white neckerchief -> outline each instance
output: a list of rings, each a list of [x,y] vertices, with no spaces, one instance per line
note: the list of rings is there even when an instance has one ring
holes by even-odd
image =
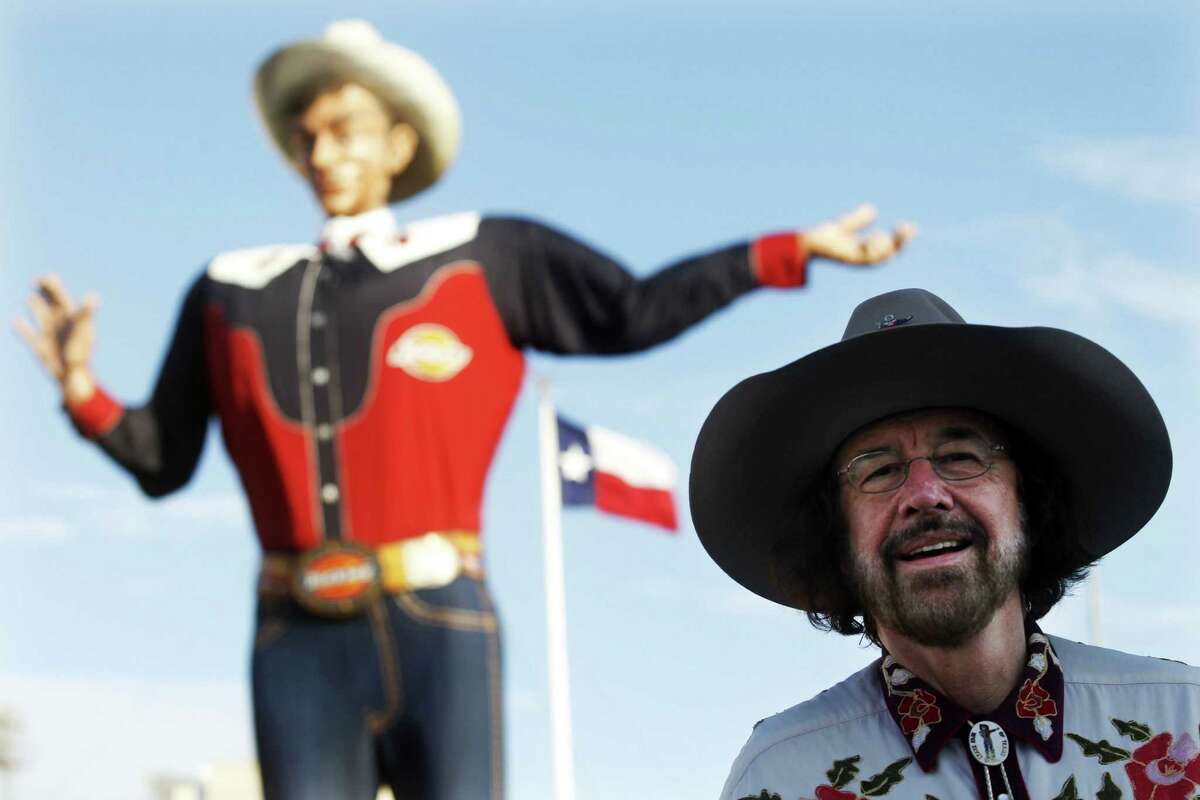
[[[389,208],[382,206],[355,216],[336,216],[328,218],[321,231],[319,241],[320,248],[335,258],[346,260],[353,258],[353,247],[363,237],[378,238],[395,236],[399,229],[396,220]]]

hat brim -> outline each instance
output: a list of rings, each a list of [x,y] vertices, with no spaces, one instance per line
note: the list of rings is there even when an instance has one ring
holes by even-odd
[[[923,324],[866,334],[826,347],[777,370],[752,377],[736,385],[718,402],[701,429],[692,459],[689,491],[694,525],[707,552],[726,573],[751,591],[784,605],[820,612],[819,602],[782,589],[775,580],[771,562],[780,545],[818,533],[799,529],[800,494],[830,465],[832,455],[846,437],[866,424],[895,414],[923,408],[962,407],[989,413],[1042,447],[1071,485],[1084,531],[1082,549],[1094,559],[1108,553],[1140,530],[1161,504],[1170,481],[1172,458],[1168,434],[1155,403],[1137,377],[1116,357],[1092,341],[1063,330],[956,324]]]
[[[413,126],[419,137],[418,147],[411,162],[392,184],[388,202],[395,202],[411,196],[435,183],[456,157],[460,138],[460,118],[457,102],[448,85],[430,64],[413,52],[387,42],[348,44],[339,41],[317,40],[297,43],[280,49],[262,63],[255,77],[254,92],[256,108],[272,142],[287,161],[298,171],[304,172],[289,149],[292,121],[290,114],[297,97],[317,86],[340,80],[361,85],[375,93],[397,118]]]

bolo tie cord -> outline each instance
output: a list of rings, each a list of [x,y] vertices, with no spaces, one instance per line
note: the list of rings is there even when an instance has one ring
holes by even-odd
[[[1003,779],[1005,788],[1007,792],[1007,800],[1014,800],[1014,795],[1003,762],[997,765]],[[990,765],[984,765],[985,777],[985,783],[989,800],[996,800],[993,793],[992,784],[990,776]]]

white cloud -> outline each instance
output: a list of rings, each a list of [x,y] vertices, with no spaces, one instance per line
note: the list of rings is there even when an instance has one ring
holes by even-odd
[[[784,623],[795,623],[797,619],[803,620],[802,612],[781,605],[761,597],[739,586],[726,586],[713,589],[707,596],[707,606],[714,611],[745,618]]]
[[[1159,634],[1163,634],[1172,636],[1179,632],[1200,630],[1200,604],[1191,603],[1132,600],[1110,598],[1105,601],[1106,624],[1131,629],[1147,629]]]
[[[532,715],[541,715],[545,713],[547,708],[545,694],[541,689],[525,686],[519,686],[509,690],[505,697],[506,711],[511,714]]]
[[[1142,137],[1138,138],[1081,141],[1044,146],[1039,153],[1044,163],[1091,186],[1112,191],[1137,201],[1163,204],[1200,212],[1200,142],[1190,138]]]
[[[234,490],[219,493],[178,495],[162,502],[161,510],[164,514],[179,518],[183,518],[198,522],[203,522],[230,528],[250,526],[251,522],[248,504],[242,495]]]
[[[150,797],[150,777],[157,775],[201,777],[205,765],[225,761],[245,761],[253,758],[251,718],[246,687],[240,682],[153,682],[124,679],[57,679],[3,674],[0,678],[0,705],[15,715],[21,728],[12,739],[20,765],[13,779],[14,796],[93,800],[126,800]]]
[[[54,508],[52,513],[17,509],[0,519],[0,540],[18,537],[48,541],[60,541],[83,532],[90,536],[135,536],[161,531],[221,530],[236,531],[239,535],[252,527],[248,506],[240,493],[233,490],[203,493],[184,493],[155,503],[125,485],[105,486],[81,483],[52,483],[30,485],[24,493],[36,506]]]
[[[1016,263],[1006,267],[1007,273],[1016,276],[1019,286],[1035,299],[1044,302],[1070,306],[1085,314],[1103,316],[1119,311],[1191,330],[1200,344],[1200,276],[1181,265],[1165,264],[1119,249],[1086,235],[1056,214],[1015,215],[975,221],[958,227],[944,235],[945,240],[993,244],[1000,242]]]
[[[1023,277],[1022,286],[1044,300],[1067,303],[1092,312],[1121,309],[1149,319],[1190,328],[1200,336],[1200,316],[1195,312],[1200,306],[1200,277],[1126,253],[1091,252],[1081,258],[1064,257],[1056,269]],[[1081,250],[1077,243],[1073,242],[1065,249],[1068,253]]]
[[[1170,269],[1127,254],[1118,253],[1099,259],[1098,279],[1100,291],[1116,302],[1146,316],[1159,320],[1193,326],[1200,325],[1197,315],[1200,304],[1200,277],[1194,274],[1184,274],[1182,270]]]
[[[0,540],[19,538],[25,538],[41,540],[60,540],[69,536],[74,530],[74,526],[64,518],[58,516],[41,514],[21,515],[0,519]]]
[[[676,575],[660,574],[641,576],[627,587],[650,606],[682,612],[699,607],[707,612],[736,617],[779,622],[795,621],[800,612],[765,599],[750,591],[723,578],[716,578],[714,583],[706,583],[700,586],[692,585]]]
[[[41,499],[57,502],[94,502],[108,499],[113,490],[98,485],[80,482],[53,481],[36,484],[30,489],[30,494]]]

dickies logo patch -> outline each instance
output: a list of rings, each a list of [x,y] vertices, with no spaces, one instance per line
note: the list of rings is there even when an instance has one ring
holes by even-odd
[[[450,380],[462,371],[470,362],[473,356],[473,350],[462,342],[452,330],[442,325],[433,323],[421,323],[410,328],[395,341],[388,351],[386,357],[386,365],[400,368],[413,377],[424,381],[439,382]]]
[[[365,547],[350,542],[329,541],[300,556],[292,581],[292,592],[297,601],[310,611],[319,615],[336,617],[353,615],[361,612],[380,589],[379,567],[373,553]]]

